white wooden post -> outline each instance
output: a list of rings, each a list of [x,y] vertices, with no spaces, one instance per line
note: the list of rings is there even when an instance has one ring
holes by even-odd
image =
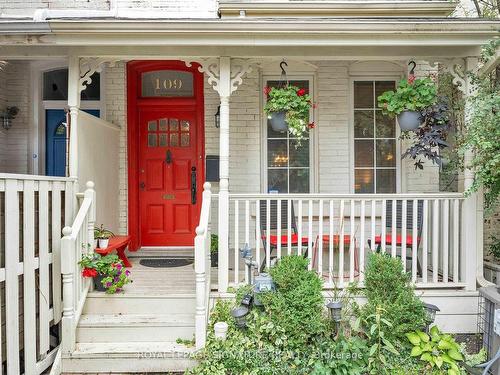
[[[219,172],[220,176],[219,187],[218,218],[218,227],[219,231],[218,244],[218,288],[219,292],[223,293],[227,292],[229,275],[229,183],[229,99],[231,92],[231,59],[228,57],[220,57],[219,70],[220,68],[219,77],[220,113],[220,139],[219,152],[220,159]]]
[[[62,341],[61,345],[63,354],[71,354],[75,349],[76,333],[74,327],[74,321],[75,317],[74,308],[74,289],[73,285],[75,276],[74,274],[75,266],[75,242],[71,239],[72,228],[68,226],[62,229],[63,237],[61,241],[61,270],[62,276],[63,298],[62,334]]]
[[[94,230],[96,219],[96,193],[94,189],[95,185],[93,181],[88,181],[86,184],[87,189],[84,193],[84,197],[91,199],[91,205],[89,209],[88,220],[88,239],[89,243],[93,246],[94,240]]]
[[[478,257],[482,255],[482,244],[480,250],[477,240],[478,219],[483,220],[479,216],[477,208],[478,197],[478,193],[474,193],[465,199],[463,207],[463,216],[462,221],[464,237],[463,250],[462,254],[464,255],[463,261],[465,265],[465,277],[466,289],[472,291],[476,290],[476,283],[478,272],[477,266],[478,264]],[[474,179],[474,171],[468,167],[471,163],[473,156],[472,150],[467,150],[464,156],[464,163],[465,167],[464,176],[464,190],[468,189],[472,186]],[[474,93],[474,87],[468,74],[465,79],[465,97],[466,101],[465,116],[465,126],[467,127],[470,116],[470,102],[469,97]],[[478,59],[474,57],[467,57],[465,67],[467,72],[473,71],[477,67]]]
[[[80,91],[79,87],[80,75],[80,58],[76,56],[69,56],[68,75],[68,105],[70,109],[70,118],[69,141],[69,177],[78,177],[78,115],[80,104]]]

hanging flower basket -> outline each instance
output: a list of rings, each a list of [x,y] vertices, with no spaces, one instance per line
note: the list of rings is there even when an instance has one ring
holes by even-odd
[[[436,102],[437,96],[436,84],[429,78],[416,79],[412,74],[408,79],[404,79],[399,82],[396,91],[387,91],[378,97],[378,104],[384,114],[392,117],[396,116],[399,125],[402,131],[416,130],[423,122],[423,117],[421,113],[425,109],[430,107]]]
[[[285,87],[279,88],[272,88],[266,87],[264,91],[268,99],[264,108],[265,113],[267,114],[272,126],[273,130],[280,132],[288,130],[291,136],[297,139],[297,145],[306,137],[308,129],[314,128],[314,123],[309,123],[310,109],[314,107],[310,95],[307,94],[305,89],[300,89],[294,86],[286,85]]]

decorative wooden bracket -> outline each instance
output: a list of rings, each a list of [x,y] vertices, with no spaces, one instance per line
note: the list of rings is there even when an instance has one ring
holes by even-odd
[[[80,93],[85,90],[88,85],[92,83],[92,75],[97,72],[100,73],[106,63],[111,67],[115,66],[116,62],[120,61],[119,59],[101,58],[80,58],[80,75],[79,84],[78,88]]]

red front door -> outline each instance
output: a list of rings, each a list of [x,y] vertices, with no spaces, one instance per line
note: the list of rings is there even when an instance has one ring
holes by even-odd
[[[199,220],[202,188],[204,176],[203,100],[199,73],[176,62],[129,62],[129,106],[134,105],[133,109],[129,108],[129,116],[133,116],[133,122],[129,117],[129,229],[133,237],[133,250],[143,246],[192,246],[194,242],[195,230]],[[157,76],[177,77],[171,72],[165,73],[169,68],[179,72],[189,72],[195,76],[193,94],[189,97],[164,97],[160,96],[146,97],[140,96],[145,92],[140,78],[155,76],[147,73],[163,72]],[[152,92],[146,91],[147,95],[155,95],[156,83],[153,78]],[[172,88],[166,82],[164,87]],[[157,86],[163,88],[163,82]]]
[[[186,245],[192,243],[194,230],[197,224],[199,211],[198,200],[198,189],[201,185],[198,180],[196,149],[196,113],[165,110],[156,107],[143,110],[139,112],[140,134],[140,157],[139,168],[140,192],[139,190],[141,237],[143,246],[174,245]]]

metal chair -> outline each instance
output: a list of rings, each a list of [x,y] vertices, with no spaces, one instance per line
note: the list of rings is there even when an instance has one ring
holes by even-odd
[[[274,199],[269,201],[270,218],[269,229],[270,233],[266,233],[268,229],[267,224],[267,200],[261,200],[259,205],[260,209],[259,214],[260,222],[261,236],[265,250],[267,246],[267,241],[269,241],[270,249],[270,255],[272,255],[273,250],[277,249],[278,243],[277,228],[278,230],[278,201]],[[290,246],[299,246],[299,239],[295,215],[293,201],[281,200],[280,210],[281,216],[280,226],[281,230],[281,245],[286,248],[289,244],[288,239],[288,229],[290,228],[291,232],[290,241]],[[308,237],[301,237],[301,245],[308,245],[309,241]],[[288,222],[288,204],[290,202],[291,209],[290,226]],[[266,262],[266,257],[264,254],[264,258],[260,268],[261,273],[264,270]],[[304,255],[307,256],[307,249]]]
[[[406,249],[412,249],[413,241],[413,200],[407,200],[406,215]],[[385,245],[389,245],[392,246],[392,227],[393,215],[392,208],[393,200],[386,200],[386,229],[390,229],[386,231]],[[397,232],[396,235],[396,246],[401,248],[403,236],[401,232],[402,226],[402,200],[396,200],[396,218],[395,223]],[[423,200],[417,200],[417,250],[420,245],[423,225]],[[382,235],[375,236],[375,243],[377,246],[377,252],[380,252],[382,244]],[[422,269],[417,255],[417,269],[421,276],[422,274]],[[406,259],[412,259],[412,251],[406,253]],[[370,247],[371,247],[371,241],[367,240]]]

